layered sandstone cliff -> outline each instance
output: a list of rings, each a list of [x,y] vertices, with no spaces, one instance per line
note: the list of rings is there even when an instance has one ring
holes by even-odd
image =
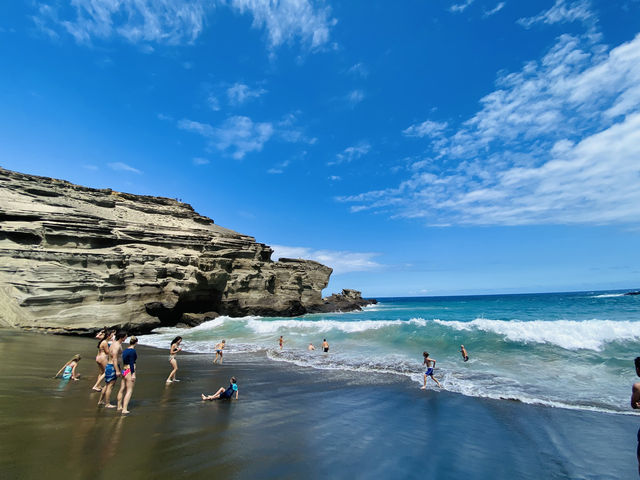
[[[67,333],[89,333],[105,325],[126,327],[131,331],[147,331],[158,326],[197,321],[218,314],[237,316],[250,314],[288,316],[324,309],[321,291],[327,286],[332,269],[314,261],[289,259],[271,260],[272,249],[250,237],[215,225],[212,220],[195,212],[190,205],[168,198],[135,195],[78,186],[65,181],[23,174],[0,168],[0,326],[38,328]]]

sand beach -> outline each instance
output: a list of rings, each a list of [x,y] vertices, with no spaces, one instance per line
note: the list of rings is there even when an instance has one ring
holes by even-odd
[[[139,346],[138,375],[129,417],[96,406],[98,394],[90,392],[96,373],[93,339],[1,330],[0,345],[4,365],[0,375],[0,465],[5,479],[150,478],[373,478],[436,478],[609,479],[634,478],[639,474],[636,453],[639,422],[637,416],[558,409],[507,401],[473,398],[436,390],[421,391],[416,384],[396,375],[369,375],[315,370],[269,361],[263,353],[229,356],[222,365],[213,365],[211,356],[202,354],[180,354],[179,383],[164,385],[169,369],[166,350]],[[232,402],[201,402],[200,395],[226,385],[231,375],[238,377],[240,399]],[[75,352],[84,355],[78,369],[83,377],[75,383],[50,378]]]

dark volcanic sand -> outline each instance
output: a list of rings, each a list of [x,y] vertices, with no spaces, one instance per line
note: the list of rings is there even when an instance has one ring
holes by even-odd
[[[228,356],[223,366],[212,365],[210,356],[180,354],[178,377],[182,382],[165,386],[164,381],[170,370],[167,351],[138,347],[138,377],[128,418],[95,405],[99,394],[90,392],[96,373],[94,340],[0,330],[0,350],[3,365],[0,371],[0,477],[4,479],[197,478],[312,478],[557,479],[629,479],[638,477],[637,440],[639,417],[545,408],[506,401],[483,400],[444,392],[424,391],[402,378],[312,370],[268,361],[263,355]],[[241,399],[237,402],[201,402],[200,393],[212,393],[220,386],[226,386],[231,375],[238,377]],[[79,382],[64,382],[50,378],[75,352],[84,355],[77,370],[84,376]]]

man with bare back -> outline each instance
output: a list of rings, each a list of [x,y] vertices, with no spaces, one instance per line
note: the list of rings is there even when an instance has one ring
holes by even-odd
[[[122,344],[127,336],[126,332],[120,331],[116,335],[115,339],[109,348],[109,353],[106,367],[105,368],[105,381],[106,385],[102,389],[98,405],[105,404],[105,408],[115,408],[116,406],[110,403],[111,394],[118,377],[121,374],[118,359],[122,352]]]

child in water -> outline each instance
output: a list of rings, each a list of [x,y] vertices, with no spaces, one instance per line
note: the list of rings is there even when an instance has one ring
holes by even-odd
[[[225,387],[221,387],[215,394],[206,396],[205,394],[201,394],[202,400],[230,399],[231,399],[234,394],[237,401],[238,399],[238,388],[235,377],[230,378],[230,385],[225,390]]]
[[[76,373],[76,368],[78,364],[81,359],[81,355],[77,354],[72,359],[65,363],[61,369],[57,372],[54,378],[57,378],[62,372],[62,379],[65,380],[73,379],[74,381],[78,380],[80,375]]]

